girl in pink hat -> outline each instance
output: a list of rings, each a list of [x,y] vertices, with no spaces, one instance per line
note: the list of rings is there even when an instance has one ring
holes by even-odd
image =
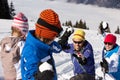
[[[11,30],[11,36],[8,36],[2,39],[0,43],[0,56],[2,64],[4,75],[4,79],[7,80],[22,80],[21,75],[20,61],[21,53],[22,49],[24,45],[26,35],[28,31],[28,20],[26,16],[22,13],[18,13],[18,14],[14,16],[13,22],[11,28],[12,32]]]

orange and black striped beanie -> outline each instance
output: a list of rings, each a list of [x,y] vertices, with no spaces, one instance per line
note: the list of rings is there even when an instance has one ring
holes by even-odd
[[[40,15],[36,24],[35,34],[40,37],[47,38],[48,39],[52,39],[59,34],[62,30],[61,24],[59,18],[58,14],[54,11],[51,9],[47,9],[43,10],[40,14]]]

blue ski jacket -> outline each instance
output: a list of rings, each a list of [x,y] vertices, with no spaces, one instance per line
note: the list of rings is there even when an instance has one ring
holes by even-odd
[[[46,44],[42,42],[36,38],[34,36],[34,30],[33,30],[29,31],[29,32],[27,36],[25,45],[22,52],[21,61],[21,66],[22,80],[36,80],[34,79],[34,75],[38,70],[38,64],[41,60],[42,59],[48,56],[50,56],[53,62],[53,64],[52,62],[53,68],[55,72],[54,80],[57,80],[57,78],[55,66],[53,56],[52,58],[52,53],[54,52],[59,53],[61,50],[61,48],[58,43],[54,41],[55,42],[53,42],[49,45]],[[53,44],[54,45],[58,48],[56,50],[52,49]]]

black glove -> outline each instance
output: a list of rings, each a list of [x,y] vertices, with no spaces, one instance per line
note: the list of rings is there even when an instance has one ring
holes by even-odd
[[[79,57],[75,54],[72,54],[72,56],[74,56],[78,61],[81,65],[85,65],[87,62],[87,60],[84,56],[83,58]]]
[[[54,76],[54,72],[50,70],[46,70],[42,72],[37,72],[34,76],[35,80],[53,80]]]
[[[50,59],[46,61],[46,65],[45,62],[40,62],[38,63],[38,67],[43,66],[42,68],[39,68],[39,70],[34,75],[35,80],[53,80],[54,77],[54,71],[53,71],[53,68],[52,69],[50,69],[52,65],[52,59]],[[40,70],[40,69],[43,69],[43,70]],[[45,67],[44,66],[45,66]],[[47,67],[46,67],[47,66]],[[50,68],[49,67],[50,67]],[[43,69],[44,68],[44,69]]]
[[[108,63],[105,59],[105,57],[101,63],[100,61],[100,66],[102,67],[102,71],[105,71],[103,72],[108,73],[109,69],[108,67]]]
[[[68,49],[69,47],[67,45],[69,36],[74,32],[74,31],[72,27],[68,27],[64,33],[59,39],[58,43],[61,45],[62,49]]]

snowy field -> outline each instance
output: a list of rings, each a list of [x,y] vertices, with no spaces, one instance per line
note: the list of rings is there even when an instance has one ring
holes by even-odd
[[[54,54],[54,57],[56,65],[57,72],[58,76],[58,80],[69,80],[70,77],[73,76],[73,66],[71,62],[70,55],[66,53],[62,52],[58,54]],[[103,37],[102,39],[101,35],[99,35],[97,31],[91,30],[85,30],[86,34],[86,37],[85,37],[92,45],[94,50],[94,54],[95,62],[96,70],[99,66],[100,68],[99,63],[101,59],[101,52],[103,45],[102,41]],[[5,24],[5,27],[0,27],[0,40],[4,37],[10,35],[10,28],[11,20],[0,20],[0,26],[4,26]],[[0,77],[4,76],[3,75],[2,71],[1,62],[0,63]],[[117,42],[117,43],[120,42],[120,36],[118,35],[116,35],[118,39]],[[70,43],[73,41],[71,40],[72,34],[71,37],[70,37],[68,42]],[[100,73],[99,71],[98,73]],[[1,78],[0,80],[2,80]]]
[[[102,40],[104,39],[98,34],[97,29],[98,27],[100,22],[102,21],[106,21],[110,24],[110,28],[112,31],[113,32],[116,30],[118,25],[120,25],[119,20],[120,22],[120,10],[112,9],[101,8],[94,6],[95,7],[88,5],[87,6],[80,4],[78,5],[65,3],[58,1],[54,1],[50,2],[46,0],[35,1],[33,0],[25,0],[23,5],[23,1],[21,0],[12,0],[16,10],[16,12],[21,12],[25,13],[25,14],[28,18],[29,19],[29,23],[30,29],[34,29],[34,25],[41,11],[42,10],[46,8],[51,8],[56,11],[59,15],[61,22],[65,22],[66,20],[70,20],[73,22],[74,22],[81,19],[86,21],[87,22],[87,26],[91,29],[89,30],[85,30],[86,34],[86,38],[92,45],[94,50],[94,54],[96,70],[99,66],[99,63],[101,59],[101,52],[103,45]],[[54,54],[54,58],[55,60],[58,77],[58,80],[69,80],[70,77],[73,76],[73,66],[71,62],[70,55],[63,52],[59,53],[61,54]],[[0,40],[4,37],[10,35],[10,30],[12,22],[11,20],[6,20],[0,19]],[[4,76],[3,75],[2,71],[1,62],[0,63],[0,77]],[[115,35],[117,36],[117,43],[120,44],[120,37],[119,35]],[[70,44],[72,41],[70,36],[69,41]],[[11,0],[7,0],[10,2]],[[2,80],[1,78],[0,80]]]

